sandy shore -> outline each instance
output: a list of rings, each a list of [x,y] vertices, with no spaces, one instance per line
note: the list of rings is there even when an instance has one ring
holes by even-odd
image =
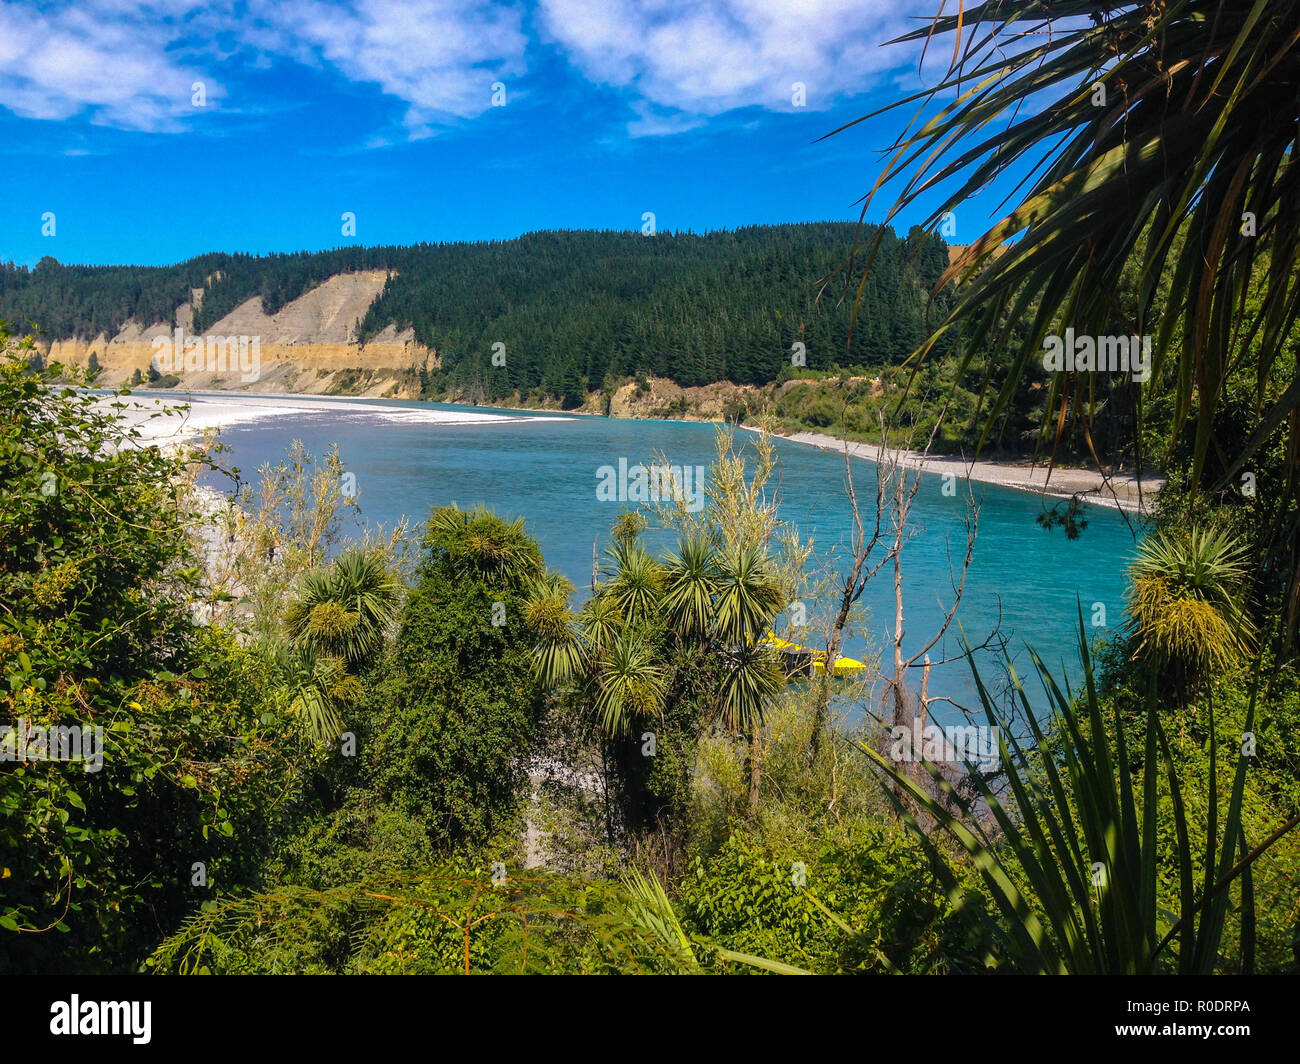
[[[1083,502],[1141,514],[1148,513],[1164,480],[1156,476],[1146,476],[1139,480],[1131,474],[1116,474],[1107,481],[1095,470],[1057,467],[1048,475],[1047,466],[1024,463],[984,460],[973,461],[957,456],[926,456],[914,451],[894,451],[906,465],[936,474],[954,473],[962,480],[1002,486],[1057,498],[1067,498],[1078,494]],[[846,443],[834,437],[810,432],[799,432],[782,438],[842,454]],[[875,460],[880,453],[876,444],[848,442],[849,453],[856,458]]]
[[[453,411],[398,407],[386,404],[311,398],[242,395],[220,396],[205,395],[179,396],[136,391],[129,397],[106,397],[100,405],[123,404],[119,414],[128,426],[139,429],[141,443],[178,443],[198,436],[207,430],[283,417],[326,414],[379,423],[414,423],[434,425],[463,424],[503,424],[512,422],[566,420],[562,418],[536,418],[468,411]]]

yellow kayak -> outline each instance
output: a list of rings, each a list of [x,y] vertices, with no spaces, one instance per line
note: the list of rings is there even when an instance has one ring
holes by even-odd
[[[805,671],[824,674],[826,653],[796,644],[768,632],[765,641],[779,652],[794,659],[794,668],[788,671],[792,674]],[[845,656],[841,656],[836,659],[833,671],[835,676],[848,675],[861,670],[867,667],[861,661]]]

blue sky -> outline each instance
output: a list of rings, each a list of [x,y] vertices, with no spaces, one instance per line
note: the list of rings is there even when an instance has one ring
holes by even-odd
[[[660,230],[732,228],[743,224],[858,218],[856,201],[873,183],[886,147],[910,111],[899,111],[817,144],[817,137],[919,86],[914,47],[879,47],[937,0],[649,0],[545,0],[512,4],[417,0],[171,2],[151,4],[82,0],[76,3],[5,3],[0,15],[0,258],[32,265],[46,254],[73,263],[170,263],[208,251],[273,252],[362,244],[506,238],[543,228],[639,229],[648,210]],[[998,199],[988,194],[957,218],[959,242],[987,223]],[[342,234],[344,211],[356,214],[356,237]],[[54,235],[42,235],[45,212],[54,214]],[[869,217],[882,218],[889,196]]]

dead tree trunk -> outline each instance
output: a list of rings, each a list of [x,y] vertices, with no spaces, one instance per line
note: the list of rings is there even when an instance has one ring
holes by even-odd
[[[882,441],[876,455],[876,513],[870,536],[866,531],[852,479],[848,443],[844,445],[848,492],[854,520],[851,565],[839,583],[839,604],[827,634],[825,672],[815,701],[814,730],[810,745],[810,759],[815,761],[828,715],[835,666],[850,617],[867,584],[887,563],[893,565],[894,617],[889,639],[891,654],[890,671],[882,680],[888,687],[888,696],[881,699],[892,727],[913,728],[913,716],[907,692],[909,672],[923,660],[920,701],[917,710],[924,728],[932,699],[930,693],[931,650],[941,641],[953,622],[964,593],[965,582],[974,551],[980,509],[967,482],[966,548],[958,565],[950,559],[952,597],[935,632],[910,656],[904,649],[907,635],[904,582],[904,551],[909,540],[919,532],[912,520],[912,507],[922,483],[923,469],[942,419],[937,421],[924,449],[918,453],[903,449],[890,450],[889,434],[881,418]]]

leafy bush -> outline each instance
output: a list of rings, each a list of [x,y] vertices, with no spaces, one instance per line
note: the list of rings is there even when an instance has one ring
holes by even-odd
[[[213,904],[196,914],[149,959],[152,969],[170,973],[344,973],[393,974],[562,973],[573,974],[668,973],[694,969],[694,959],[647,917],[643,903],[620,884],[572,880],[544,873],[493,881],[490,867],[465,861],[444,862],[425,874],[375,878],[323,891],[293,886]]]
[[[138,431],[125,429],[112,408],[55,382],[63,367],[35,372],[0,333],[0,475],[7,487],[0,501],[0,719],[14,737],[26,726],[92,728],[103,728],[102,768],[74,760],[0,760],[0,967],[10,971],[92,971],[131,968],[199,898],[195,865],[203,865],[208,884],[234,879],[252,865],[266,846],[263,825],[278,803],[294,795],[301,767],[292,724],[277,719],[258,703],[258,663],[219,631],[197,629],[190,618],[198,571],[185,530],[181,494],[186,458],[138,445]]]
[[[371,688],[361,724],[362,749],[375,797],[401,812],[425,821],[431,839],[439,844],[482,843],[512,814],[524,781],[524,764],[542,705],[540,691],[530,678],[530,634],[522,622],[524,601],[518,585],[540,555],[535,543],[518,529],[485,512],[470,514],[462,525],[458,513],[437,511],[431,520],[418,582],[407,601],[392,651]]]
[[[679,887],[685,924],[712,942],[736,952],[770,958],[825,973],[850,971],[932,973],[981,971],[991,948],[982,899],[975,885],[955,906],[916,843],[899,830],[872,827],[846,840],[828,841],[811,850],[777,844],[764,845],[743,832],[734,833],[711,860],[697,859]]]

